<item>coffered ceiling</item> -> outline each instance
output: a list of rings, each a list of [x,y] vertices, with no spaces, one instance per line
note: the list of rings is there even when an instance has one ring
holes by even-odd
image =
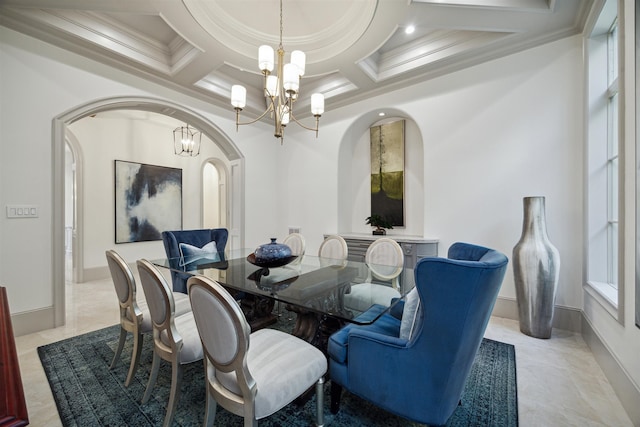
[[[327,110],[495,58],[581,32],[593,0],[283,0],[283,45],[286,52],[298,49],[306,52],[307,64],[296,109],[300,117],[309,109],[309,97],[312,92],[323,92]],[[239,83],[248,87],[246,114],[257,115],[265,108],[261,76],[257,64],[258,45],[268,44],[276,48],[279,42],[279,0],[0,0],[0,24],[93,59],[161,83],[229,109],[230,85]],[[416,29],[411,35],[404,32],[410,25]]]

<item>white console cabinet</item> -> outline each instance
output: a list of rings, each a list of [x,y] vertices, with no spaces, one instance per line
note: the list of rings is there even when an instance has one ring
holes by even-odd
[[[387,234],[389,235],[376,235],[360,233],[343,233],[338,234],[345,239],[348,247],[348,260],[364,262],[367,249],[372,242],[377,239],[383,237],[391,238],[399,243],[404,253],[404,264],[406,268],[414,268],[418,260],[425,257],[438,256],[438,239],[426,238],[418,236],[410,236]],[[413,278],[408,278],[403,273],[402,281],[402,286],[406,289],[412,287]],[[325,234],[325,239],[329,234]]]
[[[369,245],[375,240],[382,237],[387,237],[392,239],[399,243],[403,250],[405,257],[405,267],[413,268],[419,259],[425,257],[438,255],[438,239],[430,239],[414,236],[390,235],[355,234],[340,234],[346,241],[348,248],[350,260],[364,262],[364,258]]]

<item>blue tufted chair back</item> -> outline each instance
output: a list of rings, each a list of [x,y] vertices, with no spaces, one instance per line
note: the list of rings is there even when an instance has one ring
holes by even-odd
[[[491,249],[466,243],[455,243],[449,249],[448,258],[430,257],[419,260],[414,270],[416,286],[420,302],[409,338],[400,338],[401,321],[391,313],[386,313],[371,326],[349,325],[331,336],[329,344],[330,370],[332,382],[389,411],[414,421],[430,425],[444,425],[457,407],[477,351],[480,345],[507,268],[508,259],[504,254]],[[339,387],[332,397],[332,410],[339,407]],[[402,317],[409,316],[405,309]],[[374,306],[371,311],[382,309]]]
[[[173,286],[173,291],[178,292],[187,293],[186,282],[189,278],[188,274],[181,273],[175,270],[180,268],[179,261],[181,254],[179,247],[180,243],[184,243],[201,248],[212,241],[215,241],[218,252],[222,253],[225,249],[228,237],[228,230],[225,228],[216,228],[214,229],[202,229],[188,230],[166,231],[162,232],[162,237],[167,257],[170,259],[170,263]]]
[[[449,249],[447,258],[429,258],[421,260],[416,265],[415,278],[421,302],[425,304],[421,311],[422,319],[418,319],[416,338],[410,345],[416,353],[422,355],[422,360],[414,366],[419,371],[421,365],[428,368],[431,387],[424,389],[426,395],[422,397],[438,404],[431,408],[437,421],[446,421],[458,404],[477,351],[480,345],[489,320],[506,271],[508,260],[504,254],[484,247],[463,243],[455,243]],[[410,390],[412,385],[406,385]]]

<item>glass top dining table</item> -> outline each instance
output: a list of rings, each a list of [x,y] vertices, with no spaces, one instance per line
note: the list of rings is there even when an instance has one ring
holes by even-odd
[[[390,310],[410,289],[393,289],[390,283],[376,282],[374,286],[363,285],[357,291],[359,304],[348,304],[354,287],[367,281],[369,267],[363,262],[341,260],[304,255],[283,266],[271,267],[256,265],[249,261],[254,249],[237,249],[209,255],[205,258],[183,259],[162,259],[150,260],[155,265],[181,274],[206,276],[233,290],[275,300],[294,308],[296,312],[314,313],[321,316],[328,316],[340,322],[347,322],[359,324],[371,324],[384,313]],[[380,303],[380,291],[385,295],[394,295],[395,299],[382,300],[386,310],[381,310],[378,316],[363,321],[355,318],[370,306],[369,301]],[[383,266],[375,266],[377,271],[392,271],[397,267]],[[413,278],[413,270],[405,267],[401,273]]]

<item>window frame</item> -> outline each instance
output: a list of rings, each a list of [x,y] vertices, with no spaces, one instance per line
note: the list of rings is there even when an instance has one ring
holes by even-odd
[[[623,30],[618,19],[617,0],[607,0],[584,40],[587,62],[586,84],[587,90],[587,123],[586,200],[587,215],[585,239],[587,243],[585,275],[585,291],[603,306],[619,322],[623,324],[624,282],[619,280],[624,272],[623,221],[619,214],[624,211],[623,164],[622,141],[624,97],[620,72],[623,68],[623,39],[619,38]],[[602,212],[602,203],[606,204],[606,212]]]

